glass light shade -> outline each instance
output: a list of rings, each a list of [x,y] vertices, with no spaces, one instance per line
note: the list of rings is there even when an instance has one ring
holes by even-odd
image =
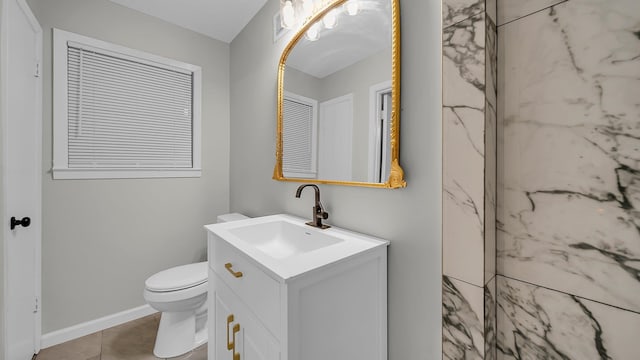
[[[291,29],[295,27],[296,22],[295,13],[293,5],[292,0],[286,0],[281,7],[281,13],[282,25],[284,28]]]
[[[347,13],[351,16],[353,16],[357,14],[359,10],[359,4],[358,0],[349,0],[346,4]]]
[[[312,0],[302,0],[302,21],[306,20],[313,15],[315,9],[314,8],[314,1]]]
[[[334,28],[337,22],[337,11],[338,10],[334,9],[330,11],[323,17],[323,23],[325,27],[325,28],[330,29]]]
[[[307,31],[305,34],[306,38],[310,41],[315,41],[319,39],[320,26],[320,22],[317,22],[311,26]]]

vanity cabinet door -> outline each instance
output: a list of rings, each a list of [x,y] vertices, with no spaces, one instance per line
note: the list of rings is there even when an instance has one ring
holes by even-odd
[[[215,360],[280,360],[280,355],[278,343],[273,337],[249,311],[237,296],[226,285],[218,283],[214,291],[215,315]]]

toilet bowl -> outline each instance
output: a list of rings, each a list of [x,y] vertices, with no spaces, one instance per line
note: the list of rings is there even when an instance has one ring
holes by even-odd
[[[165,358],[180,356],[207,342],[208,338],[207,315],[208,267],[206,261],[197,263],[179,266],[158,272],[150,277],[145,282],[144,299],[151,307],[162,313],[153,352],[156,357]],[[217,216],[218,222],[225,222],[246,219],[244,215],[234,213]]]
[[[144,299],[153,308],[162,312],[153,353],[156,357],[165,358],[179,356],[207,342],[206,310],[206,303],[208,286],[207,279],[208,275],[207,262],[201,262],[172,268],[159,272],[145,280]]]

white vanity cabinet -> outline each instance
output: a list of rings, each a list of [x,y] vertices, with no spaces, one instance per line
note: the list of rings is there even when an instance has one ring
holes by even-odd
[[[214,328],[210,329],[209,354],[209,359],[250,360],[280,360],[280,353],[278,343],[274,338],[246,308],[241,301],[217,276],[214,272],[210,270],[210,278],[217,282],[216,290],[211,292],[214,316],[210,316],[210,323]]]
[[[382,242],[361,251],[346,252],[346,256],[317,267],[306,266],[306,271],[285,274],[264,264],[259,257],[255,258],[222,237],[207,226],[209,253],[209,332],[209,359],[228,360],[387,360],[387,242]],[[316,259],[324,253],[319,249],[317,255],[309,251],[306,256]],[[302,256],[301,260],[307,265],[310,260]],[[322,231],[313,229],[307,231]]]

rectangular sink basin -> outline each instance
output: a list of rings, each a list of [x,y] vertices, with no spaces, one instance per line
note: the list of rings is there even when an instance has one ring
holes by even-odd
[[[323,230],[304,224],[309,220],[289,215],[281,214],[223,223],[207,225],[206,229],[219,239],[228,243],[243,253],[276,278],[282,281],[335,262],[344,261],[357,254],[379,247],[389,245],[389,241],[335,227]]]
[[[244,226],[229,230],[230,233],[246,242],[251,244],[258,250],[275,259],[283,259],[336,244],[345,240],[333,236],[327,235],[319,231],[312,231],[308,228],[302,227],[297,224],[282,220],[275,221]]]

